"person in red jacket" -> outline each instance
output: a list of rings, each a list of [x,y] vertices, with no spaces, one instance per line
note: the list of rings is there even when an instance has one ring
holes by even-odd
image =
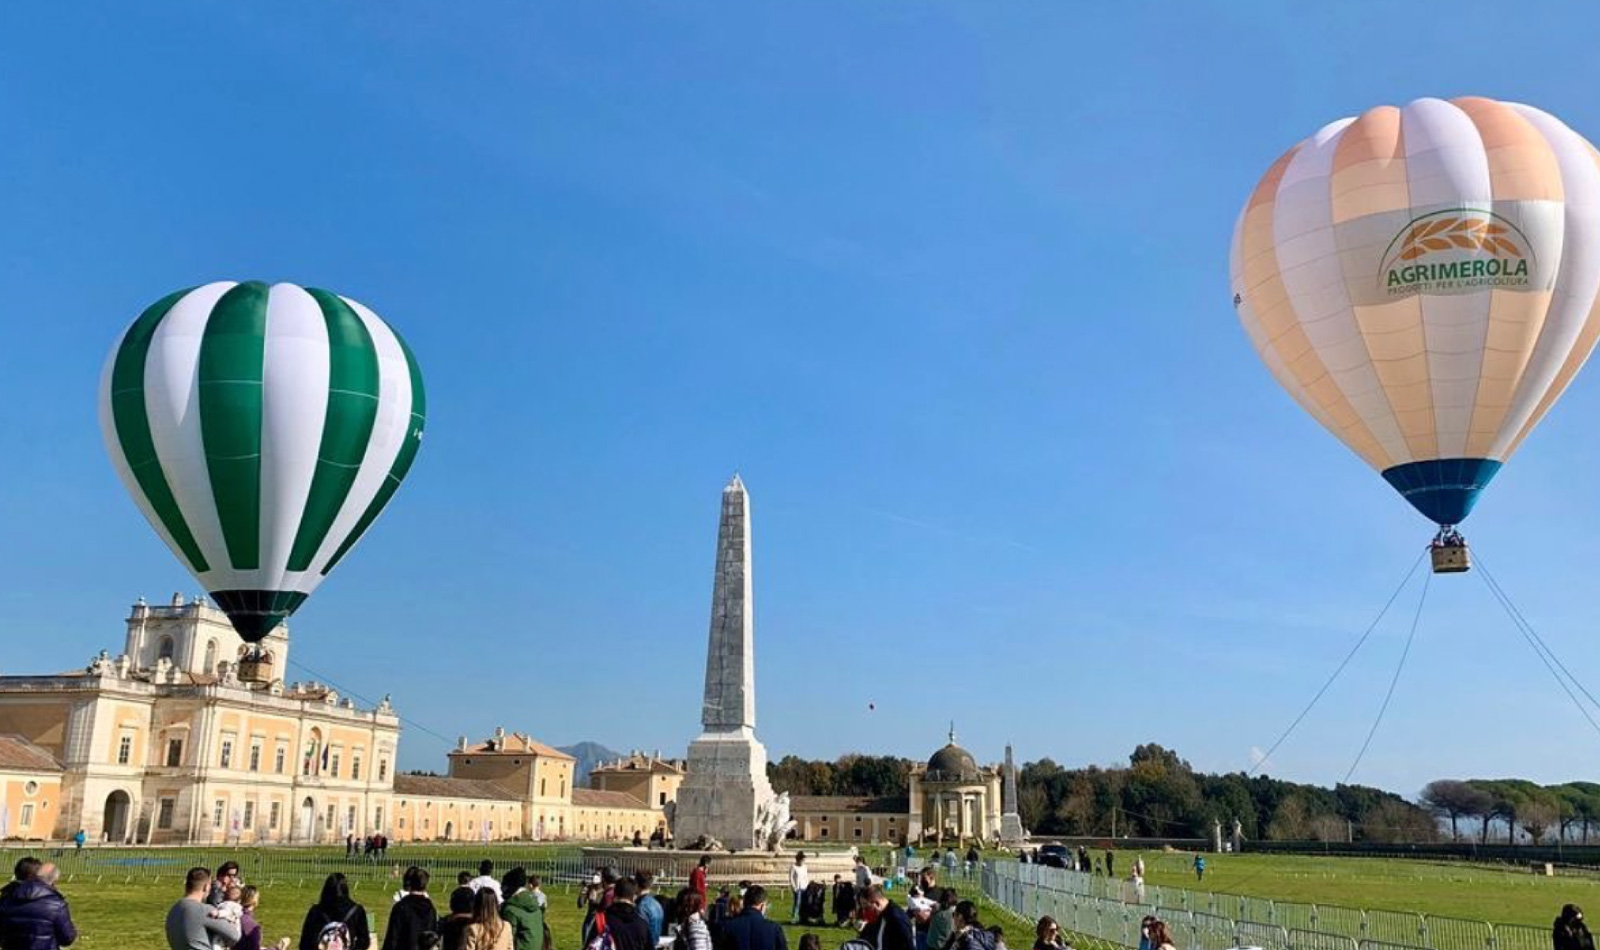
[[[708,867],[710,863],[710,856],[702,854],[696,867],[691,873],[689,879],[689,886],[700,895],[703,903],[708,898]]]

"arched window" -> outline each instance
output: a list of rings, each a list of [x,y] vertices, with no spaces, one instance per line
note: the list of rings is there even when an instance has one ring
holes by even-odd
[[[175,644],[172,636],[163,636],[159,642],[158,651],[158,659],[172,660],[175,652]]]
[[[218,645],[216,639],[208,640],[204,656],[203,671],[209,673],[214,672],[217,658],[217,649]]]

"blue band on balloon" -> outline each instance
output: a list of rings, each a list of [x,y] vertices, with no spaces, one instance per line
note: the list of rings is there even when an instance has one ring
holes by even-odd
[[[1383,477],[1422,514],[1437,525],[1459,525],[1471,511],[1479,495],[1503,466],[1500,460],[1457,458],[1414,462],[1392,467],[1382,472]]]

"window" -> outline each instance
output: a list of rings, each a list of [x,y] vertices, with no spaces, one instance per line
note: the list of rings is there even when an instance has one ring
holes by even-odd
[[[246,801],[243,809],[242,824],[242,828],[246,830],[252,829],[254,824],[254,815],[255,801]]]
[[[564,798],[566,795],[566,782],[564,777],[560,784],[560,796]]]
[[[541,797],[546,795],[546,780],[541,778],[540,780],[539,793]]]
[[[382,806],[378,806],[374,811],[373,828],[376,831],[381,832],[384,826],[384,811]]]
[[[217,649],[217,641],[213,639],[208,641],[204,655],[203,672],[212,674],[215,670]]]
[[[326,807],[325,827],[330,830],[334,827],[335,819],[335,805],[331,803]]]
[[[276,750],[274,762],[274,772],[277,774],[283,774],[285,769],[286,749],[280,744]]]
[[[21,808],[20,815],[20,827],[26,828],[32,825],[34,811],[34,807],[32,803],[24,803]]]
[[[350,776],[352,780],[359,780],[361,769],[361,759],[359,755],[352,756],[351,769],[351,774]]]
[[[166,764],[169,767],[180,767],[182,764],[183,746],[183,740],[180,738],[172,738],[167,741]]]
[[[824,838],[829,838],[829,829],[825,827],[820,829],[819,837]]]
[[[268,823],[269,830],[276,830],[279,826],[281,809],[280,811],[280,802],[274,801],[269,804]]]
[[[357,826],[357,813],[356,806],[352,805],[348,807],[346,819],[346,829],[347,833],[355,833]]]
[[[330,762],[330,772],[333,777],[338,777],[340,769],[340,752],[332,752]]]
[[[378,774],[378,781],[384,781],[387,777],[388,768],[386,759],[380,759]]]
[[[406,826],[406,819],[403,817],[398,820],[398,826],[400,830],[404,830]]]
[[[259,744],[252,744],[249,759],[248,770],[252,772],[259,771],[261,755],[261,748]]]
[[[667,803],[667,793],[663,791],[659,793],[658,802],[659,805],[664,807]]]
[[[217,799],[214,806],[213,821],[213,827],[219,829],[223,827],[223,822],[226,803],[224,799]]]
[[[38,782],[33,780],[28,780],[24,785],[24,794],[31,797],[37,794],[40,787]]]
[[[168,636],[164,636],[159,643],[158,652],[158,659],[173,660],[175,645],[172,637]]]
[[[124,765],[130,764],[131,756],[132,736],[125,734],[120,737],[117,755],[117,764]]]
[[[221,745],[220,766],[225,769],[231,767],[231,759],[233,743],[231,739],[224,739]]]
[[[854,837],[858,839],[862,837],[862,830],[859,826],[854,829]]]
[[[173,826],[175,807],[175,799],[169,798],[162,798],[159,802],[157,821],[157,828],[163,830],[170,830]]]

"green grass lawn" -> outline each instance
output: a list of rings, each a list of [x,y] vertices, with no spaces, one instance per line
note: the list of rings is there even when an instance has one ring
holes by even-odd
[[[1564,902],[1600,906],[1600,880],[1577,877],[1540,878],[1526,871],[1399,860],[1243,854],[1207,856],[1208,870],[1201,889],[1309,903],[1408,911],[1545,927]],[[155,882],[141,875],[80,870],[62,884],[83,936],[77,946],[90,950],[120,950],[164,947],[162,926],[167,909],[181,890],[181,869],[174,869]],[[264,886],[259,916],[268,937],[297,936],[304,913],[316,897],[326,871],[352,869],[331,851],[299,855],[304,873],[250,881]],[[582,915],[571,889],[558,884],[546,887],[551,909],[550,918],[558,950],[580,950],[578,933]],[[379,937],[386,921],[392,889],[383,870],[368,868],[357,873],[355,896],[376,916]],[[1187,855],[1145,853],[1150,884],[1196,888]],[[469,844],[427,849],[438,867],[474,865],[480,850]],[[986,914],[1005,926],[1009,945],[1019,950],[1031,944],[1031,928],[991,907]],[[790,947],[797,947],[802,932],[818,932],[825,950],[836,948],[850,934],[844,929],[789,927]],[[515,852],[533,860],[556,851],[549,846],[515,848]],[[441,905],[454,883],[440,874],[432,890]],[[773,917],[788,918],[789,894],[775,894]],[[977,897],[977,884],[956,878],[952,883],[967,896]],[[494,847],[499,870],[509,869],[507,849]],[[1133,853],[1124,851],[1118,857],[1131,863]],[[390,856],[406,862],[404,851]]]
[[[1354,858],[1251,854],[1207,855],[1204,883],[1196,883],[1189,854],[1145,854],[1150,884],[1281,900],[1358,908],[1401,911],[1547,927],[1564,903],[1600,906],[1600,879],[1580,876],[1537,877],[1527,869],[1398,859]]]

